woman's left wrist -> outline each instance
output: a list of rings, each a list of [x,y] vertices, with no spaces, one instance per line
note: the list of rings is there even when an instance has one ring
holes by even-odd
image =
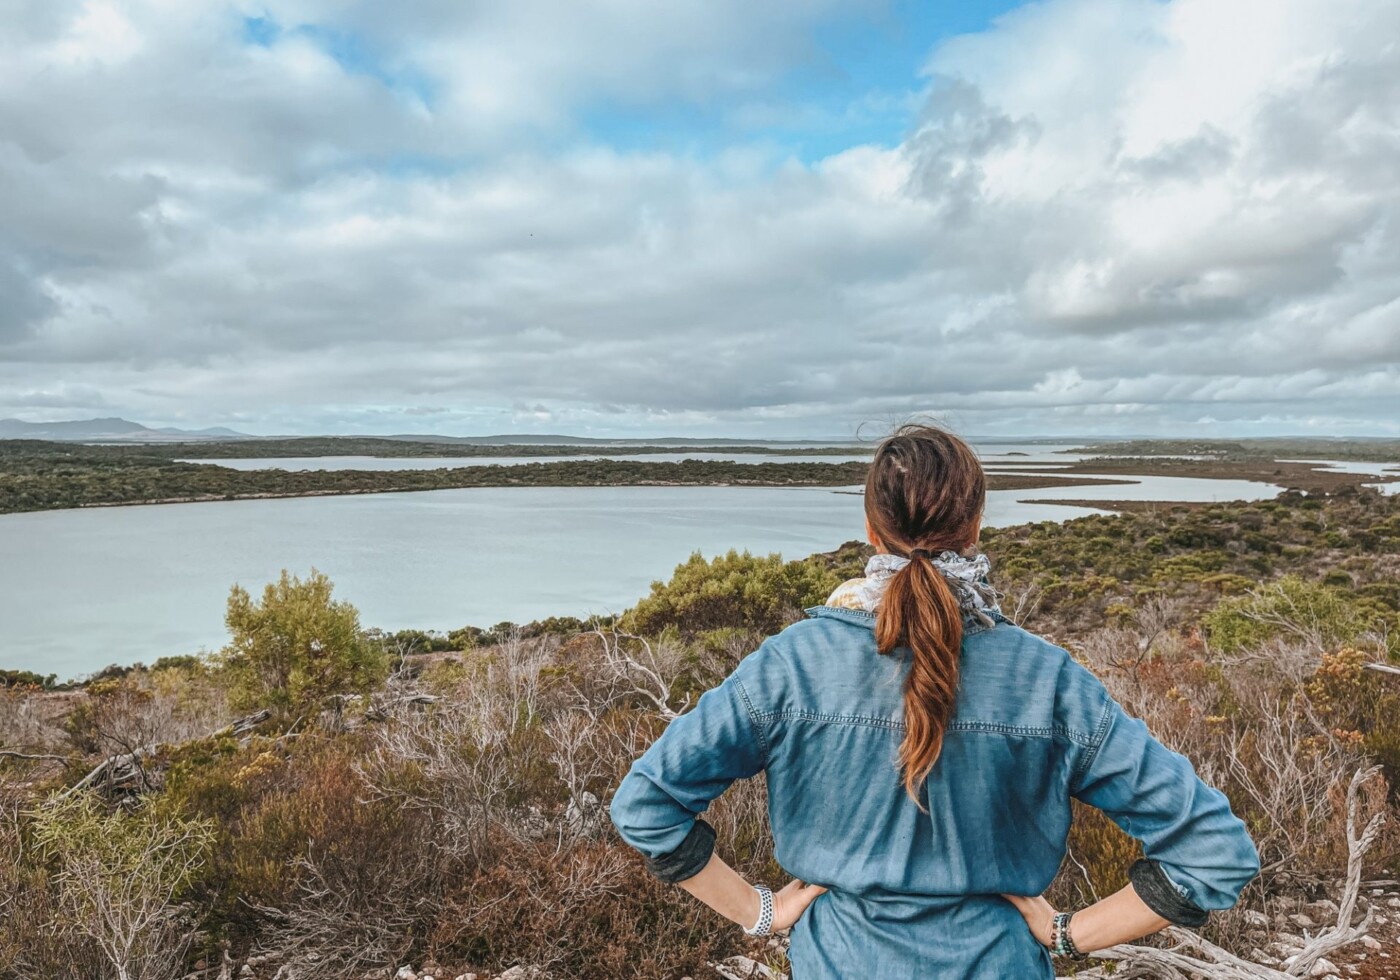
[[[1077,959],[1084,959],[1089,955],[1075,943],[1072,933],[1072,921],[1075,913],[1062,911],[1054,914],[1051,921],[1051,952],[1057,955]]]

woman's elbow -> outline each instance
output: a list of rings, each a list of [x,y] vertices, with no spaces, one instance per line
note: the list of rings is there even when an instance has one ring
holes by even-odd
[[[633,769],[626,775],[616,788],[608,807],[609,818],[621,838],[632,847],[640,849],[643,833],[640,821],[640,778]]]
[[[1242,843],[1239,866],[1240,870],[1240,881],[1238,886],[1235,890],[1235,897],[1231,904],[1238,900],[1239,895],[1248,884],[1258,877],[1262,870],[1261,860],[1257,847],[1251,838],[1246,835]]]
[[[1244,890],[1261,872],[1260,855],[1252,839],[1246,834],[1241,834],[1227,860],[1221,861],[1211,879],[1212,888],[1197,901],[1205,908],[1211,910],[1224,910],[1235,906]]]
[[[687,833],[695,817],[677,803],[635,764],[618,786],[609,805],[609,817],[623,841],[649,858],[655,858],[675,849]]]
[[[662,881],[673,883],[687,879],[703,870],[714,849],[715,831],[704,821],[663,801],[653,783],[634,769],[624,779],[615,792],[608,810],[611,821],[622,839],[642,855],[648,870]]]

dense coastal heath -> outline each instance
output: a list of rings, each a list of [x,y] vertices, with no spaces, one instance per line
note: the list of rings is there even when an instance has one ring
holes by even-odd
[[[82,684],[9,671],[0,695],[0,977],[107,977],[117,956],[128,976],[326,980],[403,977],[627,978],[744,976],[750,961],[783,975],[783,948],[722,927],[707,910],[650,876],[606,819],[607,795],[642,748],[759,643],[861,568],[869,549],[858,543],[796,561],[734,553],[707,560],[695,554],[615,620],[554,619],[440,633],[374,631],[325,576],[284,576],[261,591],[230,591],[227,644],[218,654],[108,670]],[[983,540],[1009,615],[1067,648],[1170,747],[1185,754],[1226,793],[1258,844],[1265,869],[1233,910],[1213,915],[1196,944],[1185,932],[1106,952],[1138,976],[1166,976],[1162,957],[1193,956],[1206,976],[1226,956],[1240,957],[1260,977],[1301,956],[1310,973],[1380,980],[1400,973],[1400,498],[1347,486],[1328,496],[1286,492],[1269,501],[1179,507],[985,530]],[[1079,810],[1052,900],[1069,908],[1120,887],[1137,845],[1097,811]],[[753,880],[779,880],[764,822],[764,786],[759,778],[736,785],[709,813],[723,854]],[[1104,977],[1104,961],[1094,961],[1077,977]]]
[[[1303,438],[1292,436],[1265,438],[1180,440],[1169,439],[1124,440],[1092,444],[1077,451],[1085,453],[1124,456],[1158,456],[1169,455],[1204,456],[1219,460],[1247,460],[1305,458],[1400,463],[1400,440],[1392,438]]]

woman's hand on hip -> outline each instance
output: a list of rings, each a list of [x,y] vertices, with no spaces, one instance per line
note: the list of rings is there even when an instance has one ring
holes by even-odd
[[[809,884],[795,879],[774,893],[774,914],[773,931],[788,930],[795,924],[813,901],[828,890],[824,886]]]
[[[1003,897],[1013,904],[1022,915],[1034,936],[1040,943],[1048,948],[1052,943],[1052,921],[1056,911],[1042,895],[1032,897],[1003,894]]]

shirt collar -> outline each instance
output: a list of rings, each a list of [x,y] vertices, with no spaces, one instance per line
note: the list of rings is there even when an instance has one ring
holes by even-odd
[[[816,605],[803,609],[806,615],[813,618],[829,618],[841,620],[873,629],[876,622],[876,614],[867,611],[849,608],[823,605]],[[964,636],[971,635],[993,628],[973,620],[964,621]],[[1003,614],[992,609],[989,613],[998,625],[1011,622]]]

